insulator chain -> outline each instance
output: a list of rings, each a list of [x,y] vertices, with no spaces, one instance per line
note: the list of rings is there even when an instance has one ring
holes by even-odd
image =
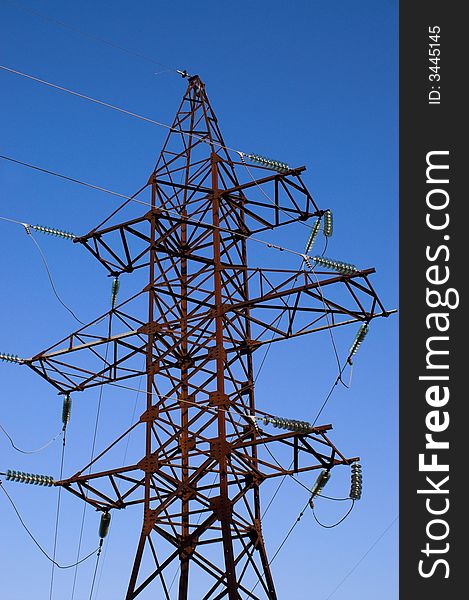
[[[52,476],[44,475],[33,474],[11,470],[7,470],[6,477],[7,481],[12,481],[22,483],[31,484],[49,487],[55,484],[54,478]]]
[[[101,516],[99,528],[99,536],[102,540],[103,539],[107,536],[109,530],[111,519],[111,514],[108,512],[103,512]]]
[[[320,256],[306,257],[305,255],[305,261],[308,267],[313,271],[313,267],[312,263],[313,261],[317,264],[326,268],[333,270],[342,274],[349,275],[359,272],[359,269],[355,265],[335,260]]]
[[[355,355],[357,352],[364,339],[368,333],[369,329],[368,324],[363,324],[358,331],[354,341],[349,351],[349,362],[351,357]]]
[[[320,229],[321,220],[317,219],[313,225],[311,231],[310,235],[307,242],[305,249],[305,254],[309,253],[314,243]]]
[[[275,427],[292,431],[306,433],[311,431],[313,427],[309,422],[305,421],[301,421],[288,419],[280,417],[275,417],[264,416],[263,421],[264,425],[270,424]]]
[[[323,218],[324,220],[323,233],[325,237],[331,237],[333,232],[333,215],[331,210],[327,209],[324,213]]]
[[[290,169],[289,165],[286,163],[255,154],[241,154],[242,159],[245,156],[251,161],[272,169],[281,173],[289,171]]]
[[[42,233],[51,235],[65,239],[72,240],[77,237],[72,233],[57,229],[43,226],[39,225],[28,225],[29,228]]]
[[[312,509],[313,507],[313,500],[323,489],[329,480],[331,475],[329,470],[323,469],[319,474],[311,490],[311,494],[309,502]]]
[[[120,284],[119,278],[117,276],[113,279],[111,289],[111,308],[115,308],[117,301]]]
[[[351,466],[351,487],[349,497],[354,500],[359,500],[362,495],[362,478],[361,465],[358,463],[353,463]]]
[[[65,430],[70,420],[71,414],[72,401],[70,396],[68,393],[64,398],[62,410],[62,417],[63,429]]]
[[[1,360],[5,362],[9,362],[19,364],[21,364],[25,361],[16,355],[7,354],[3,353],[0,353],[0,360]]]

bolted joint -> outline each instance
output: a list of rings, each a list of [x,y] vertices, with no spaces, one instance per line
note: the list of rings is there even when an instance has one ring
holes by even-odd
[[[139,462],[135,465],[146,473],[154,473],[158,471],[160,465],[157,454],[156,452],[142,458]]]
[[[210,457],[218,461],[219,461],[231,455],[232,451],[232,445],[225,440],[215,438],[210,440]]]
[[[140,417],[139,421],[143,423],[146,422],[153,422],[158,418],[159,414],[159,410],[158,406],[154,405],[151,406],[151,407],[144,411]]]
[[[219,521],[226,520],[231,520],[232,516],[232,502],[227,498],[222,498],[221,496],[217,496],[210,499],[210,507],[216,516]]]

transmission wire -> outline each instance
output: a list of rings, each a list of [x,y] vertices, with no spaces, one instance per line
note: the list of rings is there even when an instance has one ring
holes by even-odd
[[[0,65],[0,69],[19,76],[36,82],[52,88],[91,102],[118,112],[138,119],[148,123],[162,127],[172,132],[182,133],[180,129],[128,110],[109,103],[75,91],[23,72],[11,68],[4,65]],[[191,135],[202,143],[239,153],[239,151],[229,147],[213,139],[208,139],[200,134],[192,133]]]
[[[99,548],[97,553],[95,566],[93,575],[91,588],[90,591],[89,600],[93,600],[92,599],[97,572],[103,543],[103,538],[101,538],[100,541]]]
[[[22,226],[29,237],[35,245],[39,253],[45,268],[52,289],[54,294],[59,302],[72,316],[78,323],[82,325],[87,325],[77,317],[73,311],[62,299],[58,293],[55,284],[49,267],[43,251],[41,247],[35,238],[32,234],[30,230],[30,225],[26,223],[13,219],[0,216],[0,220],[1,220],[17,224]]]
[[[139,200],[135,197],[146,187],[146,185],[137,192],[131,196],[121,194],[112,190],[61,174],[57,172],[39,167],[30,163],[24,162],[5,155],[0,155],[0,159],[6,160],[34,170],[78,184],[89,188],[116,196],[151,208],[151,203]],[[281,246],[255,237],[237,232],[235,236],[267,246],[268,248],[286,252],[303,258],[303,254],[286,247]],[[181,214],[175,210],[159,207],[160,211],[181,219]],[[200,220],[184,217],[185,222],[192,225],[209,225]],[[233,234],[230,229],[218,226],[210,225],[211,229],[226,233]],[[5,220],[15,222],[22,223],[11,219],[3,218]],[[117,210],[123,207],[121,205]]]
[[[6,0],[9,4],[13,5],[18,9],[64,28],[71,30],[78,34],[121,51],[157,65],[164,67],[171,71],[177,72],[177,69],[154,59],[142,53],[130,49],[100,37],[94,35],[60,20],[51,17],[41,12],[37,11],[26,5],[12,0]]]
[[[109,540],[112,533],[112,527],[108,534],[107,539],[107,543],[105,547],[103,557],[101,563],[101,567],[97,583],[96,589],[96,593],[95,598],[97,598],[99,593],[100,586],[103,574],[105,564],[107,556],[107,551],[109,547]],[[142,374],[139,379],[139,385],[135,399],[132,413],[130,421],[130,427],[134,422],[134,420],[139,396],[142,392],[141,391],[141,386],[143,378]],[[131,434],[133,432],[130,432],[127,437],[126,444],[122,464],[125,465],[126,460],[128,451]]]
[[[355,500],[351,499],[352,503],[350,507],[346,513],[340,520],[335,523],[331,525],[326,525],[321,522],[316,516],[314,507],[312,507],[312,511],[313,517],[317,524],[326,529],[331,529],[336,527],[342,523],[349,516],[353,509],[355,505]]]
[[[40,255],[46,270],[48,278],[50,282],[53,292],[57,299],[60,303],[72,316],[78,323],[82,325],[87,325],[78,318],[74,312],[62,299],[58,293],[53,280],[47,261],[43,252],[39,244],[33,235],[28,230],[28,234],[34,243]]]
[[[54,538],[53,553],[53,559],[51,573],[50,587],[49,596],[50,600],[52,600],[54,579],[55,563],[57,544],[58,536],[59,518],[60,512],[61,498],[62,486],[59,486],[58,492],[56,513],[55,526]],[[64,460],[66,440],[66,427],[64,424],[63,431],[63,439],[61,456],[60,469],[60,482],[63,478]]]
[[[93,437],[90,462],[93,463],[99,420],[104,386],[101,386],[100,389],[96,414]],[[77,553],[79,556],[83,536],[85,517],[88,503],[85,500],[83,509],[81,523]],[[72,590],[71,600],[73,600],[75,592],[78,568],[75,568]],[[109,347],[109,341],[106,345],[105,354],[103,362],[104,367],[106,365]],[[112,319],[112,312],[109,319],[108,338],[111,336]],[[91,463],[87,474],[91,474],[92,464]],[[85,496],[88,497],[88,489]]]
[[[325,600],[330,600],[335,593],[342,585],[347,579],[358,567],[376,546],[399,518],[398,514],[393,520],[379,536],[362,556],[355,564],[352,568],[340,581],[331,593],[327,597]]]
[[[0,423],[0,428],[7,438],[14,449],[19,452],[26,455],[35,454],[40,452],[45,449],[53,443],[56,439],[62,435],[63,431],[62,429],[53,437],[45,444],[39,448],[32,450],[25,450],[17,446],[14,441],[12,437],[4,427]]]
[[[7,497],[15,512],[20,522],[27,533],[32,540],[42,553],[49,561],[54,562],[55,566],[61,569],[68,569],[73,567],[84,562],[97,552],[97,548],[81,559],[74,563],[69,565],[61,565],[52,559],[48,554],[42,547],[26,525],[20,513],[13,500],[9,494],[6,490],[1,479],[0,480],[0,488],[4,493]]]

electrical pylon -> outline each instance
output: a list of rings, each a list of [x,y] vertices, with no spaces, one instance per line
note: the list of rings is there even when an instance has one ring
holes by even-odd
[[[253,353],[263,345],[352,323],[367,323],[376,316],[388,316],[368,278],[375,269],[357,270],[347,274],[321,271],[249,268],[246,244],[257,234],[323,214],[300,178],[304,167],[273,171],[265,166],[251,167],[259,177],[248,178],[243,157],[227,149],[201,79],[197,76],[188,78],[188,86],[157,163],[146,185],[88,234],[73,240],[91,252],[111,276],[144,277],[143,289],[50,348],[23,362],[54,386],[60,394],[76,396],[90,388],[109,385],[129,387],[142,375],[146,381],[146,409],[135,424],[75,475],[56,483],[103,512],[143,505],[143,522],[125,599],[137,598],[151,584],[154,597],[170,599],[168,572],[179,564],[178,600],[195,599],[189,583],[197,576],[198,596],[204,600],[277,599],[262,532],[259,490],[263,481],[285,475],[350,464],[358,458],[346,458],[328,438],[329,424],[270,434],[259,427],[259,418],[272,416],[256,408],[254,398]],[[113,448],[138,428],[145,430],[141,459],[131,465],[102,468]],[[291,451],[291,464],[281,465],[266,451],[277,444]]]

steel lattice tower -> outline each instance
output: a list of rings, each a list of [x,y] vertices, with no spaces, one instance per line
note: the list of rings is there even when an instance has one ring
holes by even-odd
[[[263,481],[275,477],[352,463],[357,458],[346,458],[326,436],[331,425],[313,427],[307,432],[283,431],[273,436],[259,428],[253,418],[269,414],[256,409],[254,398],[253,353],[265,344],[351,323],[366,323],[375,317],[387,315],[368,278],[373,268],[349,274],[254,268],[248,266],[246,243],[255,234],[323,215],[300,178],[304,167],[277,172],[256,166],[257,179],[239,183],[246,168],[226,147],[201,80],[197,76],[189,78],[187,89],[155,168],[145,187],[90,233],[74,240],[90,251],[111,276],[148,273],[142,290],[65,339],[24,362],[66,396],[107,384],[129,386],[142,375],[146,380],[146,409],[136,424],[75,475],[56,483],[103,512],[139,505],[143,507],[143,523],[125,599],[136,598],[152,583],[156,597],[170,599],[166,573],[179,562],[178,600],[195,599],[189,584],[192,573],[204,574],[205,587],[200,599],[277,599],[262,534],[259,490]],[[137,427],[145,430],[145,444],[139,462],[110,469],[99,468],[110,451]],[[291,463],[281,467],[264,451],[273,444],[291,449]],[[138,202],[149,204],[139,216],[121,221],[128,210],[142,207]]]

